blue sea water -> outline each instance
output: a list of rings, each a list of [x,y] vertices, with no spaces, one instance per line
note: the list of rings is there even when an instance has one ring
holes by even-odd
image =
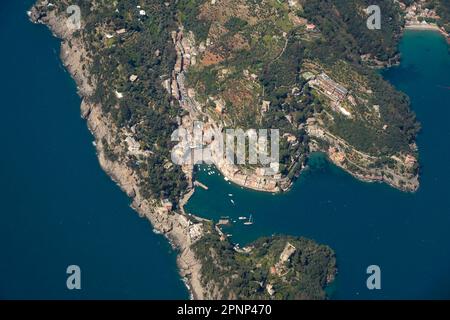
[[[59,43],[45,26],[30,23],[26,14],[34,0],[0,1],[0,90],[1,120],[0,133],[2,144],[0,161],[0,299],[44,299],[48,298],[69,299],[187,299],[188,293],[178,274],[174,253],[165,239],[153,233],[151,225],[135,213],[129,206],[129,199],[100,168],[92,143],[93,139],[80,115],[80,98],[76,95],[76,85],[59,60]],[[69,291],[66,286],[66,267],[73,264],[81,267],[81,290]]]
[[[401,43],[402,61],[400,66],[382,72],[385,78],[411,98],[412,106],[422,124],[423,129],[418,139],[421,166],[421,186],[417,193],[411,194],[401,192],[383,184],[372,184],[360,182],[328,162],[323,156],[315,155],[309,163],[310,168],[302,174],[289,193],[278,195],[271,195],[242,189],[226,181],[218,174],[208,175],[208,171],[201,170],[197,175],[198,180],[206,184],[210,190],[198,189],[186,207],[187,211],[217,220],[222,216],[229,216],[237,222],[226,231],[232,234],[232,240],[240,245],[253,241],[258,237],[275,233],[303,236],[314,239],[333,248],[337,255],[339,274],[330,291],[333,299],[450,299],[450,133],[450,57],[446,41],[438,33],[426,31],[407,31]],[[381,269],[381,290],[368,290],[366,284],[368,265],[378,265]],[[238,220],[238,216],[249,216],[251,213],[254,219],[253,226],[245,226]]]
[[[149,223],[129,208],[129,199],[102,171],[97,161],[91,136],[79,114],[79,100],[74,83],[59,61],[59,43],[45,27],[30,24],[25,13],[34,0],[0,2],[1,72],[0,76],[1,134],[3,146],[0,159],[0,298],[58,298],[67,299],[118,298],[183,299],[189,296],[177,273],[175,255],[163,237],[153,234]],[[424,128],[418,139],[421,165],[421,187],[416,194],[403,193],[385,185],[361,183],[317,155],[311,162],[309,170],[303,174],[288,194],[271,195],[245,190],[225,182],[222,177],[201,172],[197,177],[209,186],[209,191],[198,189],[186,208],[191,212],[216,219],[226,215],[233,217],[252,214],[256,223],[250,227],[237,223],[230,230],[233,240],[242,244],[255,240],[258,236],[280,233],[306,236],[331,246],[338,256],[339,276],[333,288],[335,299],[450,298],[450,168],[450,109],[450,59],[447,45],[439,34],[431,32],[406,32],[401,45],[402,65],[384,72],[385,77],[411,97],[412,106]],[[82,273],[82,290],[69,292],[66,287],[66,267],[72,264],[80,265]],[[366,267],[372,264],[380,265],[382,273],[382,290],[370,292],[366,287]]]

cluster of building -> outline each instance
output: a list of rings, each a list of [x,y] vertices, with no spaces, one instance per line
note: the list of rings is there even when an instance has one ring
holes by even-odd
[[[177,214],[175,220],[182,229],[184,234],[186,237],[184,241],[186,241],[191,244],[195,243],[198,240],[204,235],[205,231],[203,226],[202,219],[194,216],[189,217],[181,214]],[[165,213],[164,211],[161,213]]]
[[[286,264],[294,253],[296,252],[296,247],[291,244],[291,243],[287,242],[285,247],[280,255],[279,261],[271,268],[271,273],[276,274],[280,276],[284,275],[287,271]]]
[[[311,86],[319,91],[331,100],[331,107],[335,109],[336,111],[341,113],[347,117],[352,117],[352,114],[346,109],[342,106],[341,102],[347,99],[354,106],[357,104],[353,96],[349,95],[349,91],[342,85],[336,82],[323,72],[318,75],[317,76],[310,72],[305,72],[302,76],[306,79]]]
[[[163,199],[162,202],[163,207],[168,211],[171,211],[173,207],[173,203],[168,199]]]
[[[279,261],[273,266],[271,267],[270,272],[272,274],[276,275],[281,276],[285,275],[288,271],[286,265],[286,264],[290,259],[297,249],[291,243],[287,242],[285,247],[280,255]],[[274,288],[272,283],[268,283],[266,286],[267,291],[270,296],[274,295],[276,292]]]
[[[195,91],[191,88],[186,88],[185,83],[184,71],[190,66],[196,65],[197,61],[197,57],[199,53],[203,52],[205,48],[197,50],[194,44],[193,34],[191,32],[186,34],[181,31],[178,32],[174,31],[171,34],[174,45],[177,53],[177,57],[173,72],[170,78],[163,81],[162,84],[171,95],[180,102],[181,107],[191,113],[196,113],[201,111],[201,107],[195,99]]]
[[[269,175],[267,171],[272,169],[270,168],[258,168],[253,172],[249,173],[245,173],[236,165],[228,163],[226,160],[220,160],[217,165],[221,172],[229,179],[235,183],[241,186],[247,187],[252,189],[257,190],[272,192],[278,192],[279,190],[278,182],[282,180],[281,174]]]
[[[139,16],[143,17],[147,15],[146,11],[141,8],[139,5],[135,7],[139,10],[138,11]],[[124,28],[122,28],[117,30],[114,32],[118,35],[122,35],[126,33],[128,31]],[[110,33],[105,33],[105,37],[108,39],[110,39],[114,37],[114,34]],[[117,8],[116,10],[117,14],[119,11]]]
[[[398,155],[394,155],[390,158],[396,161],[400,164],[405,166],[407,169],[411,169],[417,164],[417,160],[413,155],[409,154],[405,155],[402,154]]]
[[[338,102],[344,101],[347,96],[348,91],[345,87],[339,84],[333,80],[327,75],[324,73],[320,73],[316,78],[312,84],[316,85],[323,93],[333,101]]]
[[[425,6],[429,1],[425,0],[421,0],[411,4],[408,8],[406,5],[402,4],[401,5],[406,12],[405,18],[406,18],[408,24],[415,24],[420,23],[420,20],[427,19],[435,19],[433,20],[439,19],[439,17],[433,9],[426,8]]]
[[[192,42],[189,36],[185,37],[183,32],[172,31],[171,35],[173,43],[175,44],[175,48],[177,52],[177,59],[174,68],[175,73],[179,73],[184,70],[185,70],[191,65],[196,65],[196,60],[197,52],[192,44]]]
[[[125,141],[127,145],[128,154],[136,156],[142,156],[146,157],[152,154],[152,152],[148,150],[144,150],[141,146],[141,144],[134,138],[132,134],[128,132],[124,134],[126,135]]]

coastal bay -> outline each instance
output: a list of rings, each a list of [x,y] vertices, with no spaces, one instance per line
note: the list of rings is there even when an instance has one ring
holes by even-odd
[[[448,165],[450,158],[448,119],[450,101],[449,76],[450,61],[447,43],[438,32],[406,30],[401,43],[402,60],[400,65],[383,71],[384,77],[411,97],[412,106],[423,126],[418,142],[421,167],[421,186],[417,192],[410,194],[401,192],[385,185],[360,182],[330,163],[323,155],[317,154],[309,161],[308,168],[303,172],[291,191],[285,194],[270,195],[243,189],[226,181],[212,168],[201,167],[195,177],[207,186],[208,190],[198,188],[186,207],[186,211],[218,221],[224,215],[237,222],[223,230],[232,235],[231,239],[242,246],[260,236],[276,233],[302,235],[328,245],[335,249],[338,259],[339,276],[331,291],[334,299],[449,298],[448,286],[450,279],[447,271],[450,266],[449,242],[450,210],[448,181],[450,177]],[[369,291],[366,287],[366,267],[372,264],[378,264],[382,271],[383,290]],[[238,217],[253,215],[254,224],[250,226],[244,225]]]
[[[246,281],[248,285],[232,285],[223,287],[224,277],[230,277],[228,283],[234,279],[234,274],[224,274],[219,281],[215,283],[215,272],[208,280],[207,271],[216,266],[220,269],[226,260],[217,262],[216,257],[205,265],[205,260],[216,251],[221,256],[223,245],[233,252],[232,245],[220,237],[209,221],[198,217],[174,210],[169,199],[156,198],[148,191],[155,190],[155,185],[151,188],[152,181],[158,172],[153,172],[145,179],[139,167],[130,163],[142,164],[132,158],[136,156],[147,158],[149,164],[163,155],[145,151],[136,153],[141,148],[130,148],[130,137],[133,131],[127,133],[128,128],[123,127],[123,123],[115,121],[111,114],[104,109],[110,107],[109,102],[99,103],[98,96],[103,97],[102,88],[97,77],[102,74],[91,74],[92,52],[89,48],[91,44],[67,25],[62,6],[58,9],[44,1],[37,3],[28,13],[31,21],[48,26],[55,36],[63,40],[60,57],[64,65],[76,81],[78,88],[78,92],[83,99],[81,105],[81,113],[95,139],[94,145],[102,168],[132,200],[132,208],[136,210],[141,217],[146,217],[152,224],[156,233],[162,233],[178,251],[177,262],[180,273],[186,281],[192,297],[196,299],[247,298],[255,293],[250,289],[250,283],[270,281],[267,285],[267,292],[257,290],[258,298],[273,296],[278,299],[296,298],[311,299],[325,299],[324,286],[333,280],[336,272],[334,252],[328,247],[316,244],[312,241],[302,238],[285,237],[261,238],[254,246],[256,256],[261,257],[261,246],[270,245],[271,249],[267,254],[273,257],[268,262],[279,263],[278,274],[272,274],[270,265],[264,265],[265,273],[259,273],[262,278],[254,279],[245,275],[255,270],[260,265],[230,266],[234,272],[242,272],[244,276],[236,278]],[[293,254],[288,285],[283,285],[274,291],[272,285],[280,286],[281,276],[284,269],[284,260],[280,257],[278,262],[275,256],[281,254],[283,242],[289,248],[293,248],[289,255]],[[182,178],[168,189],[160,190],[166,193],[186,185]],[[312,253],[314,262],[305,263]],[[212,249],[205,253],[198,253],[206,247]],[[174,174],[181,175],[180,169],[176,169]],[[295,275],[299,272],[305,275],[300,278]],[[166,118],[166,125],[170,125],[171,120]],[[164,168],[173,172],[172,166]],[[189,180],[190,171],[185,174]],[[286,242],[291,240],[296,246]],[[93,20],[99,17],[92,15]],[[236,255],[243,255],[237,251]],[[159,54],[154,56],[158,59]],[[218,245],[216,249],[211,248]]]
[[[269,194],[262,195],[258,193],[250,191],[245,191],[239,188],[228,190],[230,194],[221,194],[226,191],[228,186],[232,186],[226,183],[218,176],[217,187],[218,188],[210,187],[215,185],[209,179],[213,179],[214,176],[206,176],[198,175],[200,181],[205,183],[209,187],[208,191],[212,191],[221,196],[217,200],[218,208],[211,208],[211,193],[207,194],[207,199],[200,199],[200,202],[196,204],[196,202],[201,195],[201,191],[197,192],[194,196],[188,207],[189,211],[209,218],[210,217],[214,219],[219,216],[228,215],[232,216],[253,214],[256,223],[250,227],[252,229],[242,229],[242,232],[237,229],[232,229],[229,231],[233,233],[233,239],[237,242],[244,244],[254,240],[257,236],[264,235],[269,235],[274,232],[281,233],[289,232],[290,234],[307,236],[325,243],[338,249],[339,248],[349,247],[352,248],[348,243],[356,242],[356,239],[361,236],[364,241],[360,242],[361,247],[360,250],[367,250],[366,254],[358,253],[358,257],[363,262],[355,263],[356,255],[353,256],[354,259],[349,263],[350,269],[341,271],[341,274],[335,287],[337,288],[334,297],[338,298],[350,296],[351,297],[367,297],[366,293],[361,289],[359,292],[359,282],[362,287],[365,282],[364,265],[366,262],[377,263],[374,260],[380,259],[379,256],[383,257],[382,252],[383,253],[390,252],[400,252],[409,259],[403,261],[407,261],[417,269],[422,271],[424,270],[423,266],[417,267],[412,259],[410,254],[417,251],[417,239],[412,236],[408,237],[408,233],[402,243],[405,247],[398,247],[394,240],[398,240],[391,235],[394,229],[399,230],[402,225],[399,220],[390,221],[388,218],[390,216],[399,215],[401,219],[409,217],[410,211],[419,213],[417,210],[421,207],[422,213],[427,210],[419,205],[429,202],[422,200],[425,198],[418,198],[419,207],[410,207],[412,203],[406,203],[407,199],[416,199],[415,197],[423,193],[422,189],[430,192],[430,189],[424,189],[427,185],[421,187],[417,193],[412,195],[408,195],[391,189],[385,186],[378,185],[369,185],[362,183],[356,181],[336,168],[330,165],[319,156],[310,160],[310,169],[304,172],[300,179],[292,191],[284,195],[279,195],[273,196]],[[164,273],[174,281],[177,285],[164,283],[168,286],[167,291],[171,294],[185,296],[186,294],[185,290],[174,269],[174,256],[172,251],[167,246],[162,248],[172,253],[168,255],[172,258],[167,265],[162,264],[161,267]],[[413,92],[423,93],[421,88],[428,86],[430,82],[439,80],[438,88],[445,89],[448,78],[440,78],[436,79],[436,75],[427,75],[427,77],[422,77],[418,87],[414,87]],[[152,287],[151,288],[145,287],[146,293],[133,289],[133,297],[138,296],[142,293],[142,297],[148,297],[149,292],[155,295],[155,297],[160,297],[161,292],[164,292],[164,289],[154,285],[156,282],[156,285],[161,284],[158,279],[147,282],[143,282],[144,286],[148,283],[151,283]],[[98,116],[98,108],[91,106],[83,107],[83,113],[88,119],[91,129],[98,139],[99,135],[98,127],[92,127],[93,122],[98,124],[98,121],[94,122],[96,114]],[[442,266],[445,270],[449,264],[445,264],[445,253],[443,256],[441,252],[427,252],[428,255],[424,255],[425,260],[429,263],[432,261],[434,265],[438,261],[444,262]],[[403,83],[400,76],[397,80],[395,71],[405,72],[405,65],[404,64],[398,69],[392,69],[392,74],[387,73],[386,78],[392,77],[392,83],[396,84],[401,89],[407,92],[409,88],[408,86],[402,88]],[[146,275],[151,277],[157,275],[157,273],[149,272],[149,270],[155,270],[150,266],[141,265],[142,259],[130,257],[129,259],[124,259],[119,251],[117,257],[123,261],[138,261],[142,268],[141,271],[146,273]],[[100,161],[103,168],[114,177],[114,173],[118,172],[113,170],[121,168],[111,166],[114,164],[105,162],[100,153]],[[116,196],[119,200],[120,196],[124,204],[120,204],[112,202],[114,209],[119,208],[125,208],[122,210],[127,210],[132,211],[128,207],[128,201],[124,194]],[[136,214],[134,218],[142,228],[149,232],[149,236],[153,236],[157,239],[163,239],[151,234],[148,223],[142,220],[139,221]],[[441,218],[438,214],[436,218],[429,221],[435,223],[438,221],[440,227],[444,227],[448,226],[447,220],[445,220],[445,214]],[[443,243],[446,243],[446,238],[438,229],[436,233],[431,241],[436,241],[443,240]],[[366,221],[369,221],[369,225],[374,225],[374,230],[380,239],[375,238],[377,241],[371,242],[374,238],[370,231],[372,229],[367,229]],[[440,77],[439,70],[448,66],[444,60],[438,59],[439,64],[435,71]],[[387,293],[383,292],[383,297],[396,297],[397,291],[393,291],[388,285],[388,289]],[[115,179],[130,196],[135,191],[131,189],[127,189],[127,185],[125,185],[119,179]],[[11,194],[6,193],[7,197],[12,199],[19,194],[19,187],[13,188]],[[134,208],[145,216],[147,210],[140,207],[142,202],[138,201]],[[391,205],[389,204],[383,203],[378,199],[387,199],[394,203],[392,209],[386,210],[386,206]],[[47,190],[42,190],[58,199],[62,198],[64,204],[68,202],[67,198],[59,197],[54,192],[52,193]],[[318,179],[318,189],[314,189],[314,182],[312,187],[304,184],[311,183],[307,181]],[[71,81],[71,86],[73,100],[79,105],[80,102],[78,98],[74,95],[75,89]],[[362,200],[367,201],[364,204],[359,202],[356,203],[352,202],[354,196],[357,196],[360,195]],[[448,211],[448,203],[444,203],[447,198],[444,193],[443,199],[445,200],[441,208],[444,213]],[[259,203],[245,202],[252,199],[253,195],[257,195],[257,197],[261,197]],[[68,141],[66,135],[65,139],[56,143],[58,147],[66,143],[70,145],[70,138]],[[103,207],[103,202],[97,205],[102,205],[101,209],[99,208],[92,208],[93,212],[105,210],[108,212],[107,206]],[[125,248],[136,247],[136,252],[140,252],[139,248],[131,243],[123,243]],[[443,101],[448,101],[446,95],[440,96],[436,101],[438,105]],[[435,189],[433,194],[427,193],[426,194],[433,203],[437,202],[435,198]],[[431,48],[435,46],[440,50],[439,40],[436,39],[432,41]],[[78,108],[76,107],[71,115],[74,119],[78,119]],[[20,229],[17,222],[10,224],[6,221],[5,225],[12,225],[14,230]],[[97,173],[101,173],[100,169],[96,161],[92,162],[92,163]],[[279,199],[284,196],[289,201],[285,203],[274,201],[274,199]],[[313,213],[316,217],[315,218],[319,220],[312,223],[307,221]],[[54,57],[56,62],[59,54],[57,45],[54,48]],[[143,250],[148,250],[153,247],[146,242],[141,248]],[[391,227],[392,229],[381,229],[380,221]],[[25,218],[30,211],[34,211],[34,207],[26,209],[23,213]],[[85,203],[90,203],[95,200],[88,200],[88,198],[78,196],[77,199],[82,198]],[[422,227],[426,226],[418,217],[413,215],[412,218],[417,219],[415,222],[420,222]],[[92,154],[91,159],[95,159],[94,148],[87,148]],[[12,158],[9,162],[5,162],[5,169],[15,161]],[[266,203],[266,211],[260,210],[258,206]],[[228,212],[224,212],[227,208],[225,203],[233,205]],[[342,242],[336,241],[336,237],[339,232],[343,233],[338,235],[342,238]],[[54,158],[60,161],[58,156],[60,153],[58,148],[54,148],[59,151],[56,152]],[[11,233],[5,233],[5,240],[11,239]],[[438,297],[445,296],[445,292],[439,292],[435,295]],[[371,202],[377,201],[381,203],[377,206],[371,206]],[[87,221],[75,214],[68,212],[69,215],[76,216],[82,221]],[[346,220],[343,222],[338,218],[342,218],[342,212],[344,211]],[[266,217],[272,216],[269,220],[271,224],[263,222]],[[388,264],[387,273],[392,272],[392,266]],[[346,283],[349,279],[348,287],[339,285],[339,283]],[[433,140],[443,134],[439,131],[437,136],[432,136]],[[52,132],[61,132],[60,128],[55,128]],[[420,239],[425,241],[426,244],[428,238],[422,236]],[[421,230],[412,229],[420,232],[415,232],[413,233],[422,235]],[[393,275],[397,278],[400,276],[397,272],[390,275]],[[104,179],[106,184],[112,184],[108,179]],[[330,210],[334,212],[334,216],[329,217]],[[425,56],[429,53],[418,50],[420,52]],[[316,192],[303,194],[304,190],[311,190],[307,192]],[[237,199],[241,191],[242,193],[242,199]],[[444,161],[448,160],[445,155],[441,158]],[[246,203],[247,207],[238,207],[244,203]],[[406,56],[402,63],[408,63]],[[299,218],[306,219],[296,222],[294,221]],[[348,259],[348,255],[344,254],[343,259]],[[10,270],[14,266],[14,262],[10,264]],[[362,189],[355,192],[356,186]],[[326,201],[323,206],[321,200],[326,199]],[[308,216],[305,218],[303,212],[307,212]],[[94,298],[98,294],[102,296],[98,293],[92,293]],[[37,229],[42,231],[43,230],[37,224]],[[73,164],[72,168],[80,168],[74,164]],[[342,207],[342,198],[346,201]],[[153,223],[152,216],[150,213],[149,218]],[[90,239],[95,242],[97,238],[94,237]],[[150,240],[154,243],[158,243],[158,240]],[[423,56],[420,56],[418,61],[423,60]],[[408,78],[410,78],[412,73],[407,73]],[[72,194],[65,189],[65,194]],[[121,270],[126,270],[126,267],[121,266]],[[181,289],[172,290],[173,286]],[[422,42],[417,42],[415,46],[422,44]],[[56,164],[53,162],[48,162],[53,166]],[[49,220],[54,221],[54,217],[50,217]],[[365,218],[373,220],[357,220]],[[357,232],[353,232],[356,228],[360,228]],[[382,248],[378,248],[378,242],[380,243]],[[115,234],[111,234],[110,237],[113,239]],[[365,235],[371,241],[366,241]],[[23,248],[24,244],[23,242],[19,248]],[[423,167],[427,168],[427,161]],[[116,246],[112,245],[112,250],[116,248]],[[117,295],[117,292],[112,291],[113,294]],[[49,114],[54,115],[50,112],[47,116],[50,119]],[[116,188],[117,193],[122,193]],[[97,145],[97,151],[101,151]],[[328,188],[320,184],[324,183]],[[398,262],[399,260],[394,259],[394,262]],[[38,94],[36,93],[30,96],[35,96]],[[43,163],[40,163],[40,168],[42,167]],[[272,207],[270,203],[276,204]],[[407,69],[406,72],[410,72],[411,70]],[[342,237],[343,234],[349,237]],[[129,283],[127,280],[122,283]],[[416,71],[414,66],[412,71]],[[422,135],[426,137],[426,132]],[[106,178],[106,174],[101,176]],[[8,181],[13,181],[11,177]],[[43,212],[40,210],[35,210],[38,212]],[[154,257],[158,257],[157,252]],[[437,258],[441,258],[441,260],[435,260]],[[122,278],[127,278],[125,274]],[[374,291],[373,295],[378,295]],[[429,163],[433,163],[433,167],[435,162],[428,162]],[[87,139],[90,141],[87,133]],[[41,139],[44,141],[49,141],[45,139]],[[59,182],[60,186],[62,183],[60,180]],[[169,273],[170,270],[175,273]],[[336,248],[335,246],[335,240],[337,245]],[[413,94],[411,98],[415,98]],[[79,119],[79,123],[83,124]],[[72,157],[68,157],[68,159],[72,159]],[[100,215],[98,218],[104,217]],[[342,225],[342,229],[338,227]],[[323,227],[323,231],[319,229]],[[329,233],[328,237],[325,233]],[[162,243],[166,243],[164,239]],[[90,243],[87,247],[91,247]],[[13,246],[10,250],[14,250]],[[383,266],[381,270],[385,270]],[[354,275],[358,275],[356,279]],[[234,204],[231,201],[233,198]],[[300,215],[298,210],[301,210]],[[407,39],[408,35],[404,37]],[[5,177],[7,174],[5,170]],[[370,191],[367,195],[368,189]],[[5,196],[5,203],[7,199]],[[54,205],[56,209],[58,206]],[[365,207],[367,204],[369,208]],[[132,232],[135,233],[134,228]],[[442,238],[435,238],[440,236]],[[412,273],[416,275],[419,273]],[[411,61],[410,64],[414,65]],[[59,71],[62,72],[63,68]],[[84,146],[89,146],[89,142],[87,145]],[[54,89],[52,86],[50,89]],[[34,119],[40,119],[38,117]],[[109,169],[112,169],[112,173]],[[114,195],[112,198],[116,198]],[[20,235],[18,238],[22,238]],[[107,236],[105,239],[109,239]],[[126,239],[131,241],[132,239]],[[106,250],[105,252],[111,252]],[[427,270],[425,269],[425,275]],[[425,41],[428,45],[427,40]],[[22,165],[21,167],[26,167]],[[384,204],[385,206],[380,206]],[[343,266],[348,266],[344,264]]]

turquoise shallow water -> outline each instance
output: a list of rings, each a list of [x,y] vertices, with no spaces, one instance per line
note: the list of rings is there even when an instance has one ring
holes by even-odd
[[[422,124],[423,130],[418,139],[421,164],[421,187],[416,194],[403,193],[383,184],[369,184],[358,181],[328,162],[321,155],[313,157],[309,170],[303,173],[289,193],[278,195],[272,195],[246,190],[226,182],[219,174],[209,175],[206,170],[198,172],[198,179],[209,187],[208,192],[199,187],[187,206],[187,211],[217,220],[220,216],[229,216],[238,222],[226,231],[231,233],[234,242],[245,244],[263,235],[278,233],[305,236],[331,246],[338,256],[339,275],[331,291],[334,299],[385,299],[450,298],[450,140],[450,88],[450,58],[447,43],[438,33],[431,32],[407,31],[401,43],[402,65],[383,72],[385,78],[410,96],[413,108]],[[381,267],[382,290],[369,291],[366,286],[366,268],[373,263]],[[239,222],[238,217],[253,214],[255,224],[249,227]]]
[[[91,299],[95,298],[178,299],[188,298],[188,293],[177,272],[175,254],[163,237],[152,233],[152,228],[146,220],[140,218],[129,206],[129,200],[101,169],[97,161],[94,148],[91,143],[93,139],[80,116],[79,106],[80,102],[74,83],[62,66],[58,56],[59,44],[46,27],[29,23],[26,13],[33,0],[21,1],[1,1],[0,6],[0,41],[3,45],[0,54],[1,139],[2,145],[0,164],[0,299],[25,298]],[[72,264],[81,266],[81,291],[66,290],[66,267]]]

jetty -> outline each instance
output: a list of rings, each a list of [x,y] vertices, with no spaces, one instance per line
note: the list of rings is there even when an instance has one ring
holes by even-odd
[[[197,186],[203,188],[204,190],[208,190],[209,188],[207,186],[200,182],[196,180],[195,182],[194,180],[194,186]]]

